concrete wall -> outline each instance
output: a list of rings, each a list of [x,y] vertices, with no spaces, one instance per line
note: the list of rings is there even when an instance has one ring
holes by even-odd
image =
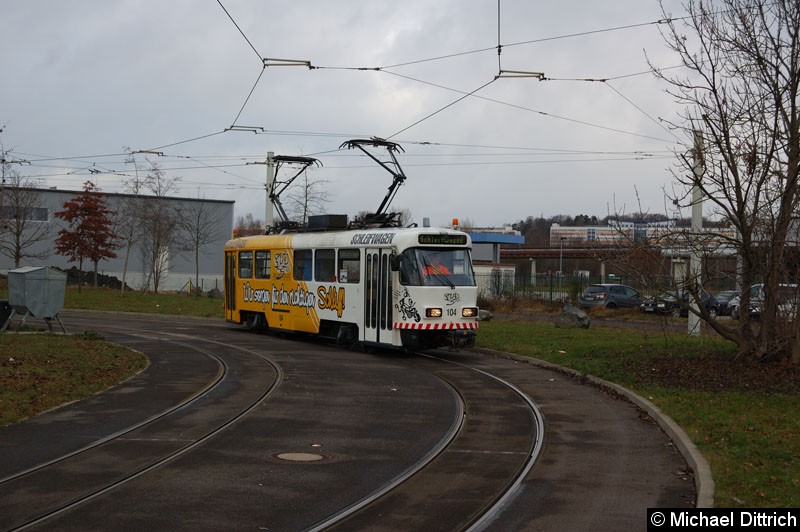
[[[190,212],[201,203],[208,218],[217,221],[212,241],[201,249],[199,261],[200,285],[205,290],[223,287],[224,244],[232,236],[234,201],[204,200],[185,198],[164,198],[182,212]],[[55,240],[60,229],[67,226],[62,220],[54,216],[55,212],[63,210],[63,204],[78,195],[80,191],[44,189],[33,189],[41,194],[41,206],[48,209],[48,221],[32,223],[46,224],[48,229],[47,237],[38,242],[27,250],[45,255],[40,259],[24,259],[19,266],[48,266],[67,269],[78,264],[68,262],[67,258],[55,253]],[[195,282],[195,266],[193,253],[172,249],[168,252],[168,267],[158,288],[166,291],[182,289],[190,281]],[[140,246],[135,243],[131,248],[127,267],[126,284],[135,289],[140,289],[147,280],[148,268]],[[97,272],[122,279],[126,248],[116,249],[118,258],[100,261]],[[135,197],[123,194],[104,194],[107,206],[116,213],[124,203]],[[5,273],[15,267],[12,259],[0,254],[0,272]],[[84,261],[83,271],[93,271],[93,265],[88,261]],[[153,201],[152,196],[137,196],[146,201]],[[9,236],[0,233],[0,240]]]

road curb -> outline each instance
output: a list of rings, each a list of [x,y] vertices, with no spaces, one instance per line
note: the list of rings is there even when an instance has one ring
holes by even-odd
[[[654,419],[675,444],[682,455],[694,472],[694,478],[697,495],[695,506],[699,508],[713,508],[715,486],[710,467],[702,454],[686,433],[678,424],[651,402],[643,397],[615,383],[562,366],[539,359],[485,348],[474,348],[475,351],[493,356],[506,358],[569,374],[576,377],[588,380],[594,384],[613,391],[624,397],[647,413],[650,417]]]

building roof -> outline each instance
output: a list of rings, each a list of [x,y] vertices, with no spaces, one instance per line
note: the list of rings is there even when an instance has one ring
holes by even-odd
[[[28,190],[40,193],[68,194],[77,195],[84,193],[84,190],[59,189],[54,187],[47,188],[29,187],[17,187],[6,184],[3,188],[9,189]],[[183,201],[187,201],[229,204],[234,204],[236,200],[230,200],[186,197],[176,196],[163,196],[161,199]],[[115,192],[107,192],[103,190],[97,190],[92,193],[108,197],[118,197],[143,198],[147,199],[158,197],[152,194],[135,194]]]
[[[469,232],[470,236],[473,243],[506,244],[524,244],[525,240],[524,236],[519,235],[495,233]]]

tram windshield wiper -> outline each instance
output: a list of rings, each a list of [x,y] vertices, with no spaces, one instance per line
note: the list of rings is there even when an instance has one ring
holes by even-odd
[[[433,277],[442,281],[441,285],[447,285],[452,289],[456,288],[454,284],[450,279],[447,274],[441,272],[433,265],[429,263],[425,257],[423,257],[423,271],[426,276]]]
[[[447,275],[439,272],[435,273],[439,278],[443,279],[446,284],[452,289],[456,289],[454,284]]]

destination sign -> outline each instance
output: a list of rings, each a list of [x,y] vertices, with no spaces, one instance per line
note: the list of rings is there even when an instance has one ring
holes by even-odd
[[[418,237],[419,244],[428,245],[467,245],[467,236],[462,234],[420,234]]]

